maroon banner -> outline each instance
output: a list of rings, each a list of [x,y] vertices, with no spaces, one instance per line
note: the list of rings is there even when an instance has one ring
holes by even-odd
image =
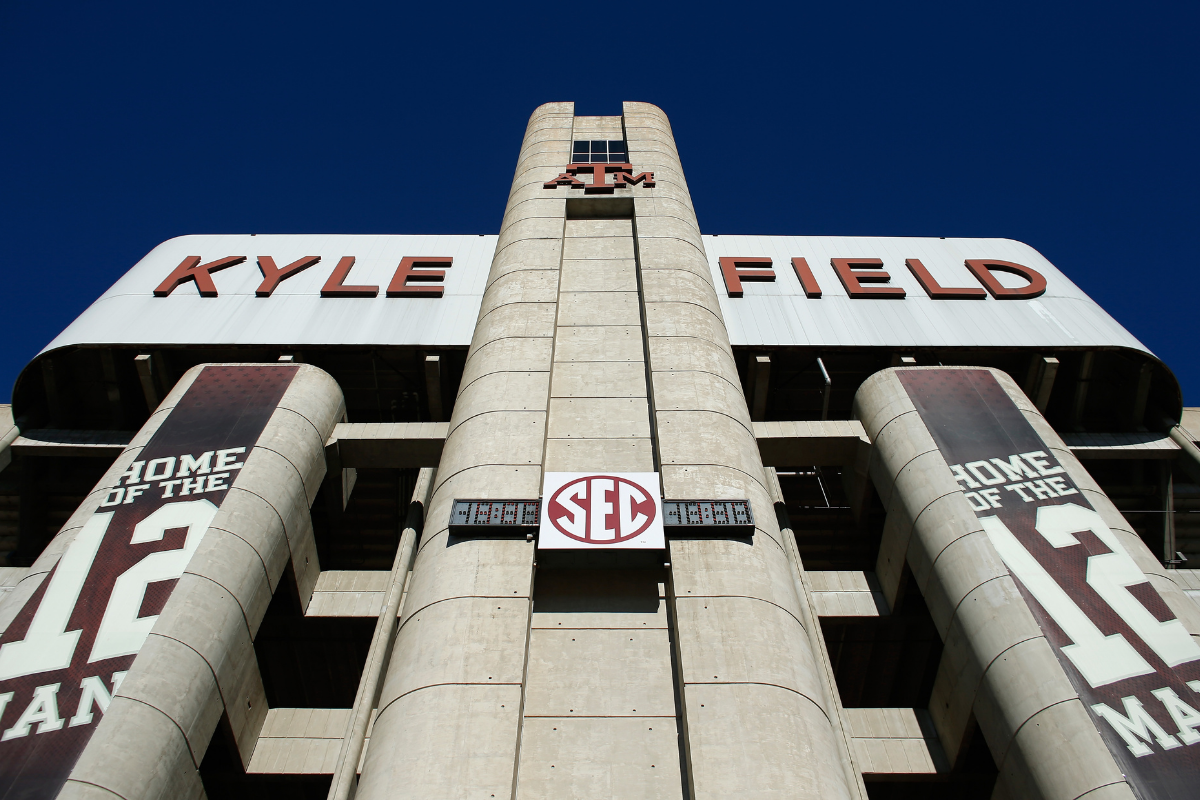
[[[1134,791],[1141,798],[1195,798],[1200,791],[1200,735],[1200,648],[1152,586],[1121,542],[1081,492],[994,376],[987,370],[905,370],[897,374],[1056,653],[1064,669]]]
[[[0,798],[7,800],[52,798],[59,792],[141,647],[221,503],[298,369],[295,365],[205,366],[127,471],[111,489],[36,592],[30,598],[0,639]]]

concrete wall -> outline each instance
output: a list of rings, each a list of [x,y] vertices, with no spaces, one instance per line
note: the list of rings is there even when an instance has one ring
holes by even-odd
[[[326,373],[302,364],[241,470],[124,680],[59,797],[192,798],[205,794],[197,771],[218,722],[226,717],[244,764],[248,765],[268,710],[252,642],[275,590],[297,591],[306,606],[319,572],[308,511],[325,472],[324,443],[345,412],[340,389]],[[201,365],[185,375],[43,556],[25,583],[39,581],[121,473],[136,456],[199,373]],[[280,587],[289,562],[296,579],[292,585]]]
[[[671,586],[676,617],[683,708],[693,795],[698,798],[753,797],[850,797],[849,754],[833,731],[815,659],[803,624],[802,599],[795,591],[767,483],[669,122],[661,110],[646,103],[625,103],[624,116],[630,159],[636,169],[655,172],[655,189],[636,196],[636,228],[654,412],[664,495],[672,499],[750,499],[758,526],[752,540],[677,539],[670,542]]]
[[[542,189],[570,160],[574,105],[556,102],[539,107],[532,115],[523,142],[489,278],[444,449],[396,641],[384,684],[358,790],[362,798],[442,798],[511,797],[514,790],[533,583],[534,544],[521,540],[462,540],[448,535],[450,509],[454,498],[534,498],[540,496],[565,218],[565,198]]]
[[[523,798],[606,797],[844,797],[858,794],[847,738],[836,735],[809,635],[779,530],[669,123],[659,108],[627,102],[622,117],[573,117],[572,104],[547,104],[533,113],[523,144],[481,312],[440,465],[435,493],[358,791],[366,798],[511,796]],[[660,468],[666,497],[751,499],[760,527],[751,541],[679,540],[671,543],[668,572],[652,562],[584,570],[568,558],[541,556],[535,590],[533,545],[522,541],[458,540],[446,532],[453,498],[530,498],[539,496],[542,471],[650,471]],[[581,190],[543,188],[570,162],[572,139],[615,139],[624,135],[635,172],[654,171],[656,187],[634,186],[615,198],[593,197],[585,220],[567,209],[567,196],[582,200]],[[630,204],[598,205],[633,194]]]
[[[928,709],[950,761],[956,761],[976,722],[1000,770],[996,796],[1041,798],[1124,797],[1134,796],[1047,640],[952,474],[893,369],[873,375],[859,390],[854,407],[873,443],[869,472],[888,513],[876,571],[890,604],[905,590],[906,566],[929,609],[946,646]],[[1170,607],[1193,634],[1200,631],[1195,605],[1170,581],[1164,569],[1013,380],[998,370],[991,371],[1085,496],[1103,516]]]

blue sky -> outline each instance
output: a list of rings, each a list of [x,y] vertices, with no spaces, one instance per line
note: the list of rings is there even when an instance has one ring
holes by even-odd
[[[702,228],[707,233],[988,236],[1017,238],[1039,249],[1174,369],[1190,405],[1200,405],[1200,352],[1195,343],[1198,101],[1194,36],[1200,14],[1196,3],[792,4],[568,4],[66,3],[0,3],[0,140],[5,156],[0,208],[0,273],[7,302],[0,317],[0,403],[6,400],[21,366],[156,243],[180,234],[225,232],[496,233],[526,120],[542,101],[574,100],[579,114],[618,114],[621,100],[652,101],[670,114]]]

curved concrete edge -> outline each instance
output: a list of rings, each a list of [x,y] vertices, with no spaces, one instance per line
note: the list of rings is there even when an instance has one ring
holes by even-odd
[[[227,718],[244,766],[248,764],[267,713],[266,697],[252,641],[290,556],[303,605],[311,593],[319,571],[308,508],[325,472],[324,443],[345,411],[341,391],[329,375],[302,364],[242,467],[106,713],[72,773],[73,781],[110,790],[125,799],[187,796],[199,779],[197,770],[221,716]],[[122,763],[126,749],[136,753],[136,762]],[[193,380],[200,367],[187,373]]]
[[[1121,780],[1121,773],[1010,575],[952,477],[941,453],[927,448],[933,441],[892,368],[873,375],[857,392],[853,406],[872,439],[872,478],[891,485],[888,521],[880,551],[894,562],[897,553],[904,552],[946,645],[930,701],[930,713],[951,762],[957,758],[973,717],[999,762],[1006,790],[1019,797],[1075,798]],[[990,370],[1028,419],[1037,415],[1036,428],[1050,446],[1066,449],[1022,393],[1007,374]],[[895,572],[899,565],[889,562],[888,569]]]

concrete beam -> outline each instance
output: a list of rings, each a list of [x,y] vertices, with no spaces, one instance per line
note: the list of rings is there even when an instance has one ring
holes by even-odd
[[[449,431],[449,422],[433,423],[340,423],[335,428],[333,436],[326,446],[326,450],[336,443],[341,468],[413,468],[438,467],[444,443]]]
[[[753,428],[764,466],[776,467],[809,466],[855,466],[861,449],[869,449],[870,442],[861,423],[856,420],[834,420],[830,421],[793,421],[753,422]]]
[[[1053,357],[1042,357],[1037,364],[1037,371],[1030,396],[1034,401],[1036,406],[1040,412],[1045,413],[1060,363],[1058,359]]]
[[[1181,448],[1171,435],[1154,432],[1132,432],[1128,433],[1065,433],[1061,436],[1074,456],[1082,460],[1141,459],[1166,460],[1173,459],[1180,455]]]
[[[440,356],[427,355],[424,362],[426,387],[429,411],[433,422],[445,422],[441,386],[442,377],[441,373]]]
[[[139,354],[134,360],[142,390],[148,410],[153,413],[158,406],[161,400],[153,378],[152,358],[151,354]]]
[[[751,393],[750,406],[752,420],[759,421],[763,420],[765,416],[770,380],[771,361],[768,355],[759,355],[750,357],[748,382],[750,386]]]
[[[21,433],[11,440],[9,447],[13,453],[29,456],[61,456],[114,458],[119,456],[134,436],[134,432],[126,431],[65,430],[55,429],[34,429]]]
[[[864,775],[926,775],[950,772],[950,766],[926,711],[922,709],[894,708],[849,708],[846,712],[859,765]]]
[[[11,445],[18,437],[20,433],[13,419],[11,404],[0,404],[0,471],[4,470],[12,461]]]

